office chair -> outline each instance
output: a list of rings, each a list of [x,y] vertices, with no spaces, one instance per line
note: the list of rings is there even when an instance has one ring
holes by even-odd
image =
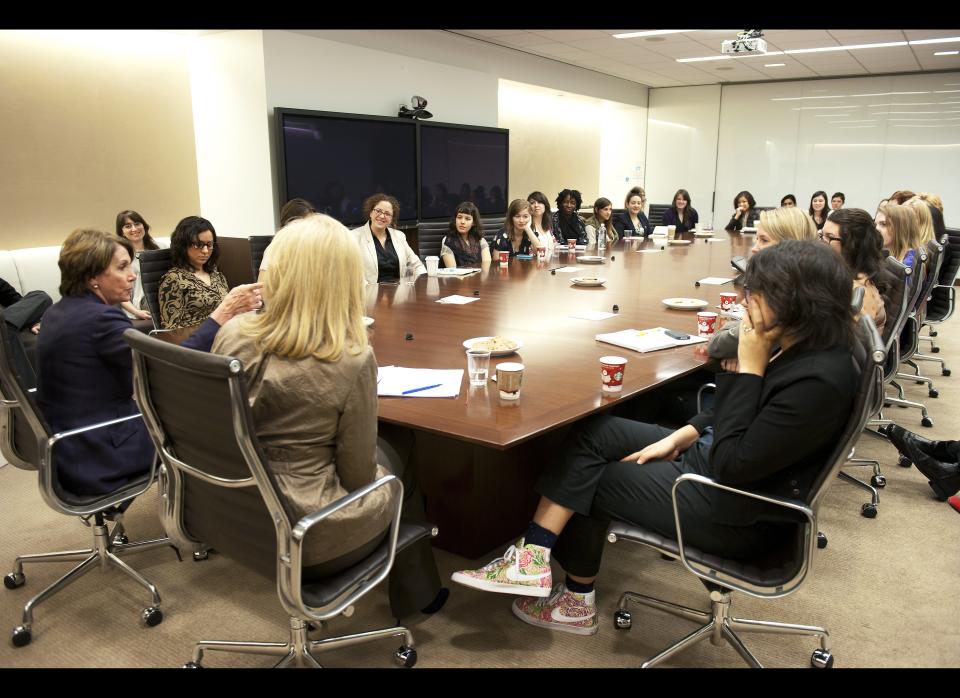
[[[234,358],[190,350],[128,330],[124,336],[134,350],[135,393],[164,466],[161,481],[164,504],[161,516],[166,531],[178,547],[198,551],[208,546],[276,581],[279,601],[290,617],[287,642],[199,641],[188,667],[200,667],[205,652],[210,650],[282,656],[277,668],[291,665],[319,667],[313,653],[390,636],[405,638],[393,657],[400,664],[411,668],[418,660],[411,632],[401,626],[314,641],[307,640],[308,623],[320,624],[341,614],[352,614],[352,605],[382,581],[390,571],[396,552],[432,534],[428,525],[400,523],[403,488],[401,481],[390,474],[298,520],[279,490],[256,437],[242,365]],[[302,581],[302,543],[309,531],[336,512],[380,487],[391,487],[396,496],[389,534],[375,551],[354,566],[316,582]]]
[[[820,637],[820,646],[811,656],[812,667],[829,668],[834,662],[827,630],[820,627],[735,618],[730,613],[731,593],[736,590],[758,598],[779,598],[794,592],[801,586],[811,568],[816,547],[817,514],[823,495],[859,436],[874,404],[882,397],[882,369],[885,356],[883,345],[871,318],[861,316],[858,340],[853,348],[853,362],[859,373],[859,385],[850,417],[841,436],[805,500],[791,500],[723,485],[707,477],[688,473],[677,478],[672,489],[676,535],[675,540],[631,523],[613,522],[607,534],[610,543],[626,540],[646,545],[671,558],[678,558],[686,569],[700,579],[709,592],[711,611],[701,611],[629,591],[623,593],[614,616],[615,628],[623,630],[632,627],[632,613],[627,609],[630,602],[652,607],[704,625],[644,663],[643,668],[655,666],[701,640],[709,639],[713,645],[730,644],[751,667],[760,668],[762,664],[741,641],[738,632],[760,632]],[[749,560],[726,559],[683,543],[682,517],[676,491],[690,483],[769,503],[783,508],[798,519],[793,534],[785,537],[780,547],[768,554]]]
[[[956,305],[956,291],[954,287],[960,267],[960,230],[946,228],[946,239],[941,236],[941,243],[944,247],[944,260],[941,266],[940,278],[934,288],[927,306],[927,314],[924,324],[928,329],[928,335],[919,337],[921,341],[931,341],[930,353],[939,353],[940,349],[934,341],[938,334],[935,326],[943,323],[953,315]],[[941,366],[941,375],[950,376],[951,371],[941,358],[916,353],[913,360],[938,362]]]
[[[266,249],[274,239],[274,235],[259,235],[257,236],[248,236],[250,246],[251,266],[254,282],[259,277],[260,266]]]
[[[944,234],[938,242],[932,241],[928,244],[928,249],[933,249],[939,246],[940,250],[936,272],[936,280],[926,300],[922,305],[921,310],[922,317],[918,317],[917,345],[912,356],[905,363],[913,367],[916,373],[912,378],[921,384],[928,383],[928,397],[937,398],[939,394],[930,379],[920,374],[919,365],[915,362],[922,361],[940,362],[942,372],[946,365],[941,358],[921,353],[919,343],[924,340],[934,342],[930,337],[923,337],[919,334],[923,327],[929,326],[935,296],[945,280],[949,282],[948,290],[953,291],[952,285],[955,279],[956,271],[945,279],[945,271],[949,271],[951,251],[949,234]],[[948,301],[947,308],[940,307],[941,323],[945,313],[953,314]],[[902,378],[910,378],[910,374],[904,374]],[[940,350],[934,345],[935,353]],[[934,311],[934,320],[938,315]]]
[[[161,322],[160,307],[158,298],[159,286],[163,276],[173,266],[171,252],[169,248],[154,250],[144,250],[140,255],[140,267],[141,281],[146,301],[153,320],[154,330],[161,330]]]
[[[87,549],[17,556],[13,571],[4,577],[4,586],[11,590],[24,586],[26,578],[22,568],[25,563],[76,561],[80,564],[25,603],[21,624],[14,628],[11,639],[14,647],[24,647],[32,641],[33,609],[98,565],[103,569],[114,566],[151,592],[151,603],[142,611],[141,620],[147,626],[157,626],[163,619],[160,595],[152,583],[122,560],[120,556],[169,545],[171,541],[166,538],[130,543],[124,532],[122,517],[116,508],[146,491],[153,483],[156,472],[156,458],[149,472],[118,490],[105,495],[77,495],[65,490],[58,480],[54,459],[56,444],[63,439],[141,417],[137,414],[54,434],[34,401],[35,387],[27,383],[11,361],[12,348],[19,339],[9,330],[0,312],[0,389],[3,409],[2,452],[15,467],[37,471],[42,499],[54,510],[64,514],[81,517],[86,525],[93,529],[93,546]],[[113,530],[108,530],[108,520],[115,522]]]

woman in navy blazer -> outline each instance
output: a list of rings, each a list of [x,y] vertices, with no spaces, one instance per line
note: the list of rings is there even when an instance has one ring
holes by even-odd
[[[118,304],[130,300],[137,276],[132,266],[133,249],[130,241],[97,230],[79,229],[69,235],[60,252],[61,285],[59,290],[63,298],[47,311],[37,346],[38,368],[38,404],[52,431],[56,433],[138,413],[132,397],[132,355],[122,333],[133,326]],[[54,452],[59,485],[76,495],[98,495],[113,492],[148,471],[156,452],[142,420],[131,420],[60,440]],[[260,307],[260,283],[236,287],[183,346],[208,352],[220,325],[238,313]]]
[[[625,197],[625,211],[621,214],[614,218],[613,224],[620,238],[627,236],[639,236],[648,237],[652,232],[652,226],[643,211],[646,201],[645,190],[638,186],[631,189]]]
[[[671,207],[664,212],[661,224],[664,226],[668,226],[672,225],[676,226],[676,233],[683,233],[694,229],[699,221],[697,212],[691,205],[689,193],[684,189],[679,189],[675,194]]]

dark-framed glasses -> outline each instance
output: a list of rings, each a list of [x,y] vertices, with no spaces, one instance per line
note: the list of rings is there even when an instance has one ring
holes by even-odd
[[[200,241],[190,242],[191,247],[196,250],[202,250],[207,249],[211,251],[215,248],[215,241],[206,242]]]
[[[393,218],[393,213],[384,210],[379,208],[374,208],[373,211],[376,216],[384,218],[389,220]]]

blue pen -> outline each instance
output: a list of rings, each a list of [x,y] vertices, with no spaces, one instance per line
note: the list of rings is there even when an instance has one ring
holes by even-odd
[[[402,392],[402,395],[406,395],[422,391],[427,390],[441,386],[443,384],[435,384],[433,385],[425,386],[408,390]]]

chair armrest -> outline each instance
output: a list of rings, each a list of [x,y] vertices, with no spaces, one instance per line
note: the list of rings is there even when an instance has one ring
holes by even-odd
[[[703,411],[702,404],[702,396],[705,391],[709,390],[716,391],[716,383],[706,383],[700,387],[697,392],[697,399],[696,397],[698,415]]]

